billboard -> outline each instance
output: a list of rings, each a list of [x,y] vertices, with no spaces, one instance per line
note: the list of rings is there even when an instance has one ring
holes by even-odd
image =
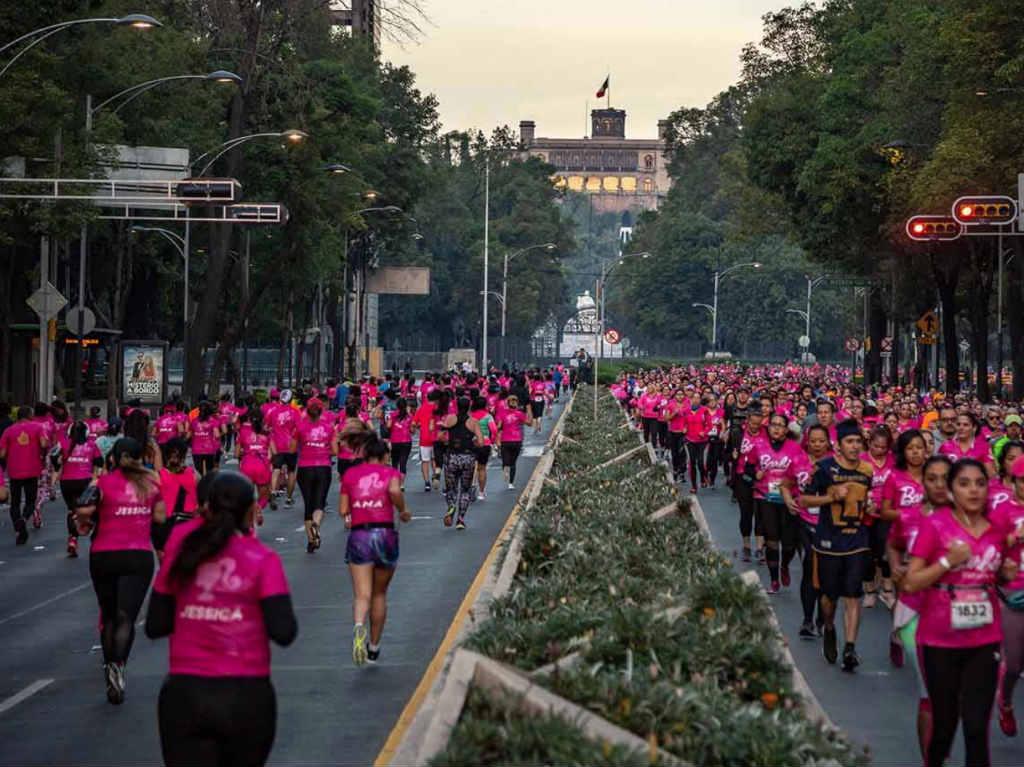
[[[159,405],[166,399],[167,365],[167,343],[158,341],[121,341],[121,401],[126,404],[137,400],[144,405]]]
[[[368,293],[398,295],[430,295],[430,267],[382,267],[368,275],[366,289]]]

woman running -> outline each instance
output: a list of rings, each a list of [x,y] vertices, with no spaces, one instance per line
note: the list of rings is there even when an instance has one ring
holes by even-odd
[[[484,441],[475,451],[477,466],[478,500],[486,500],[487,467],[491,453],[491,447],[496,429],[494,418],[488,411],[486,398],[478,395],[472,401],[471,417],[479,424]]]
[[[388,415],[387,423],[391,448],[391,465],[398,470],[401,476],[400,487],[404,493],[408,462],[412,449],[411,439],[413,419],[408,410],[408,400],[404,397],[400,397],[396,402],[396,409]]]
[[[997,697],[999,724],[1004,734],[1010,738],[1017,735],[1017,725],[1013,708],[1013,693],[1018,680],[1024,669],[1024,573],[1019,572],[1004,588],[1005,592],[1001,595],[1006,603],[1002,612],[1003,648],[1003,669]],[[1014,488],[1014,495],[999,504],[989,513],[989,520],[1007,534],[1008,557],[1019,564],[1024,558],[1024,456],[1018,455],[1011,465],[1008,473]]]
[[[511,395],[506,399],[507,407],[499,413],[497,420],[499,429],[498,436],[504,477],[508,490],[514,490],[517,461],[522,449],[523,427],[532,425],[532,417],[527,413],[519,409],[519,400],[515,395]]]
[[[877,604],[879,577],[881,577],[881,600],[887,608],[892,609],[895,604],[895,597],[888,560],[884,554],[889,531],[889,521],[872,516],[864,521],[869,527],[870,562],[867,563],[862,606],[866,608],[872,608]],[[861,455],[861,460],[868,462],[872,469],[872,486],[871,493],[873,506],[880,511],[883,506],[883,488],[895,465],[892,448],[895,437],[888,427],[878,426],[871,430],[867,439],[868,451]]]
[[[113,704],[123,704],[126,690],[126,664],[135,636],[135,622],[149,587],[154,567],[151,539],[151,524],[163,525],[166,520],[165,507],[160,492],[158,475],[143,466],[143,446],[135,439],[123,438],[114,445],[111,453],[115,470],[99,478],[89,504],[75,509],[79,534],[87,534],[92,527],[96,527],[90,550],[90,574],[99,604],[101,625],[100,635],[104,661],[108,701]]]
[[[222,432],[219,426],[214,405],[207,400],[200,404],[198,417],[190,425],[188,431],[193,457],[193,464],[202,476],[217,468],[217,454],[220,449],[220,441]]]
[[[432,488],[435,443],[437,436],[437,419],[435,412],[440,393],[437,389],[430,388],[427,392],[413,419],[413,428],[418,432],[420,464],[424,485],[424,492],[429,493]],[[423,386],[427,385],[426,379]]]
[[[475,478],[477,461],[476,449],[483,445],[484,439],[479,423],[469,413],[471,403],[469,397],[458,397],[456,404],[457,412],[453,415],[447,415],[440,425],[449,432],[448,442],[445,459],[445,494],[447,509],[443,522],[446,527],[450,527],[457,514],[455,525],[457,531],[466,529],[465,518],[469,506],[476,498]]]
[[[136,440],[142,447],[142,461],[145,468],[158,472],[163,466],[162,456],[158,445],[151,435],[150,420],[148,413],[140,409],[134,409],[126,417],[124,423],[124,436]]]
[[[953,465],[948,480],[952,503],[926,518],[910,549],[911,559],[904,590],[923,596],[917,633],[928,695],[932,705],[933,726],[927,753],[927,767],[941,767],[947,759],[958,725],[962,723],[967,765],[989,765],[988,727],[999,675],[999,652],[1002,639],[999,604],[993,593],[998,578],[1011,581],[1017,577],[1018,563],[1006,557],[1006,532],[986,519],[988,480],[985,465],[972,458],[963,458]]]
[[[533,422],[535,426],[535,433],[539,433],[541,429],[542,419],[544,414],[546,398],[545,395],[545,386],[543,378],[540,373],[535,373],[530,377],[529,388],[531,401],[530,403]]]
[[[27,519],[38,513],[35,508],[39,491],[39,480],[44,471],[44,457],[51,444],[43,426],[32,417],[33,409],[23,405],[17,412],[18,420],[3,431],[0,437],[0,460],[4,461],[10,481],[10,502],[9,511],[17,545],[24,545],[28,540]]]
[[[307,537],[307,553],[314,553],[321,545],[320,527],[323,517],[331,481],[331,458],[338,453],[337,435],[331,425],[322,420],[323,404],[318,398],[311,398],[306,404],[306,418],[300,421],[297,427],[298,447],[298,459],[297,480],[304,502],[304,520]]]
[[[151,639],[169,636],[169,672],[159,693],[158,714],[162,754],[166,765],[265,765],[273,743],[276,729],[276,696],[270,680],[270,641],[286,647],[296,638],[297,625],[283,568],[278,554],[249,534],[257,508],[254,487],[247,478],[233,471],[212,473],[205,516],[178,527],[168,541],[166,558],[155,581],[144,630]]]
[[[673,476],[676,483],[681,485],[685,480],[687,462],[685,434],[687,415],[689,408],[685,393],[682,389],[678,389],[661,409],[659,416],[665,420],[667,428],[667,446],[673,471]]]
[[[711,417],[711,427],[708,433],[708,446],[706,455],[707,486],[714,489],[720,463],[721,464],[725,446],[723,440],[724,430],[724,410],[718,403],[717,397],[713,393],[706,395],[706,405]]]
[[[255,526],[261,526],[263,522],[263,510],[269,503],[272,509],[276,509],[276,500],[271,496],[270,487],[272,472],[271,464],[274,454],[274,447],[271,439],[264,426],[262,415],[257,411],[247,418],[245,425],[249,428],[241,428],[238,433],[234,454],[236,459],[240,460],[239,471],[255,485],[258,495],[257,509],[255,515]]]
[[[991,455],[988,445],[978,434],[980,424],[976,416],[968,412],[963,412],[956,417],[954,438],[940,445],[939,452],[948,457],[950,461],[955,463],[963,458],[973,458],[984,465],[989,476],[996,476],[997,472],[991,462]]]
[[[341,484],[339,511],[349,532],[345,560],[349,567],[354,597],[352,658],[357,665],[378,661],[382,634],[387,614],[386,594],[399,560],[399,537],[393,521],[396,509],[402,522],[409,522],[412,516],[405,505],[401,484],[401,474],[397,469],[384,465],[383,461],[388,452],[387,445],[368,429],[360,446],[366,461],[346,472]],[[365,625],[368,617],[370,622],[369,645]]]
[[[343,478],[347,470],[361,462],[362,458],[358,446],[352,443],[351,434],[360,433],[371,427],[360,417],[360,406],[358,401],[350,398],[345,407],[344,418],[340,420],[336,428],[338,436],[337,469],[339,476],[339,483]]]
[[[159,471],[161,493],[168,519],[175,525],[193,519],[199,508],[197,492],[198,474],[193,467],[186,464],[188,445],[181,437],[171,439],[162,446],[165,459],[165,467]]]
[[[910,549],[916,539],[923,521],[937,509],[949,504],[948,475],[952,465],[945,456],[934,456],[925,461],[921,469],[922,500],[919,504],[899,507],[899,517],[894,520],[890,529],[888,552],[894,576],[900,588],[900,594],[893,616],[893,622],[901,647],[900,659],[910,656],[918,683],[917,732],[922,758],[926,760],[932,724],[932,710],[925,683],[916,640],[922,594],[909,594],[903,586]],[[890,483],[899,484],[902,474],[897,470],[890,479]],[[887,483],[887,489],[891,494],[894,489]],[[895,654],[891,647],[891,659],[895,660]],[[913,491],[902,491],[909,496]]]
[[[704,455],[712,422],[710,411],[702,404],[700,393],[695,389],[690,393],[688,410],[684,412],[686,449],[688,457],[691,494],[697,494],[697,476],[699,471],[700,479],[700,486],[705,489],[708,485]]]
[[[66,506],[69,510],[67,517],[67,527],[69,535],[67,546],[68,558],[78,557],[78,533],[73,510],[78,499],[90,484],[95,481],[103,467],[103,457],[93,440],[89,437],[88,425],[81,421],[75,423],[71,428],[67,441],[62,443],[60,483],[60,490]]]

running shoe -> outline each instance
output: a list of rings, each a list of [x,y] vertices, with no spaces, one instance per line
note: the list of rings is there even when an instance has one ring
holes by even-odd
[[[889,654],[891,665],[896,668],[902,668],[904,664],[904,651],[901,643],[894,632],[890,637]]]
[[[860,664],[859,658],[852,644],[847,643],[844,648],[843,655],[842,670],[846,672],[853,672],[856,667]]]
[[[112,663],[107,664],[107,697],[109,702],[115,705],[119,705],[124,702],[126,689],[126,668],[124,663]]]
[[[430,482],[426,482],[424,486],[424,492],[427,493],[431,492],[431,486]]]
[[[33,512],[32,519],[32,524],[35,529],[40,529],[43,523],[41,515],[38,510]]]
[[[1004,734],[1008,737],[1015,737],[1017,734],[1017,725],[1012,704],[1011,706],[1005,706],[999,701],[999,725]]]
[[[449,506],[445,515],[443,519],[443,523],[445,527],[451,527],[453,523],[454,517],[456,510],[454,506]]]
[[[293,504],[293,500],[291,497],[287,497],[285,501],[285,506],[290,508]]]
[[[806,640],[812,640],[816,638],[816,634],[814,628],[813,623],[805,620],[801,625],[799,632],[799,638]]]
[[[862,602],[862,606],[867,609],[874,608],[877,602],[877,594],[875,590],[865,590]]]
[[[751,562],[752,557],[751,554],[751,550],[749,546],[744,546],[742,550],[741,560],[747,563]]]
[[[771,595],[778,594],[780,590],[780,583],[776,580],[772,580],[767,590],[767,594]]]
[[[320,525],[317,523],[311,523],[311,530],[314,547],[314,549],[319,549],[321,545]]]
[[[78,558],[78,539],[74,536],[69,536],[67,544],[67,553],[69,558]]]
[[[28,541],[29,535],[24,520],[19,520],[16,524],[15,533],[16,531],[16,545],[23,545]]]
[[[789,587],[791,584],[791,578],[790,571],[788,566],[781,566],[781,582],[782,586]]]
[[[316,551],[316,547],[314,543],[308,540],[307,545],[307,553],[313,553]]]
[[[514,484],[510,482],[507,487],[508,490],[514,490],[515,488]]]
[[[503,476],[506,483],[507,484],[511,485],[510,476],[510,467],[506,466],[503,466],[502,469]]]
[[[365,627],[361,624],[356,624],[353,629],[352,652],[352,656],[353,662],[357,665],[362,665],[367,661],[368,657],[366,642],[367,637]]]
[[[824,638],[823,645],[823,654],[826,661],[831,664],[835,664],[838,658],[837,633],[835,627],[825,627],[823,633]]]
[[[271,510],[277,510],[278,506],[276,496],[276,494],[270,494],[269,499],[269,506]]]
[[[879,599],[885,607],[890,610],[893,610],[896,602],[896,597],[894,589],[890,588],[882,588],[879,595]]]
[[[464,520],[461,516],[457,521],[455,527],[456,530],[461,531],[466,529],[466,525]]]
[[[481,490],[478,494],[477,496],[477,500],[482,501],[486,500],[487,497],[485,492]]]
[[[367,662],[371,664],[376,664],[379,658],[380,654],[380,650],[379,648],[375,650],[373,649],[367,649]]]

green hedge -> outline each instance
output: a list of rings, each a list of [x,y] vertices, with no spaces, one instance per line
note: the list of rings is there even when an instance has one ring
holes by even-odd
[[[653,523],[647,517],[653,511],[678,499],[658,470],[651,470],[646,453],[599,471],[587,470],[639,444],[634,430],[619,427],[623,418],[606,393],[596,424],[588,403],[593,391],[583,386],[579,402],[566,421],[564,433],[581,444],[565,441],[558,449],[550,477],[558,487],[545,486],[535,506],[523,518],[522,561],[509,593],[491,603],[490,616],[464,642],[469,648],[528,672],[579,649],[584,653],[583,662],[541,680],[551,690],[695,764],[807,765],[827,763],[865,765],[867,756],[805,718],[792,689],[790,672],[777,648],[765,599],[742,582],[729,561],[709,547],[690,517],[673,517]],[[564,732],[546,745],[532,736],[536,729],[554,727],[487,704],[476,698],[455,729],[448,747],[433,764],[585,764],[585,746]],[[683,615],[671,621],[661,616],[667,608],[684,606]]]

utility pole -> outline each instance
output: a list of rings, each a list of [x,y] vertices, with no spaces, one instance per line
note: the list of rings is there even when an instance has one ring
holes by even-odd
[[[489,254],[489,156],[485,156],[485,200],[484,241],[483,289],[482,348],[482,358],[480,368],[481,373],[486,377],[488,373],[488,280]]]

